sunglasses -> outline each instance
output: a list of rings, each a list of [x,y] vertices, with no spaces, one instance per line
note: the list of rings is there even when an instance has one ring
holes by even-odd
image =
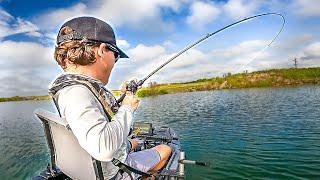
[[[96,44],[105,43],[108,49],[114,53],[115,60],[115,64],[120,58],[120,53],[118,49],[111,44],[103,42],[94,41],[92,40],[88,40],[87,43]]]
[[[113,46],[114,45],[108,44],[106,43],[107,48],[114,53],[115,61],[115,63],[119,60],[120,56],[120,52],[117,50],[118,49]]]

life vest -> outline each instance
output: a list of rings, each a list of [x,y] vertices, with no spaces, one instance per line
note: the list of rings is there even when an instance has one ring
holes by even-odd
[[[75,74],[63,74],[57,78],[52,84],[51,88],[49,89],[49,93],[53,100],[58,111],[60,116],[61,116],[60,110],[58,106],[57,92],[62,89],[69,86],[76,85],[82,85],[88,88],[96,98],[99,102],[103,108],[105,114],[108,118],[109,122],[118,110],[120,106],[117,102],[115,97],[114,97],[112,93],[105,88],[102,83],[94,79],[83,75]]]

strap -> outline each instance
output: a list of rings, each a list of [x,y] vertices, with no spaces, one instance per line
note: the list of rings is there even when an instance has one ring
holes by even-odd
[[[81,35],[81,34],[77,32],[72,32],[74,33],[63,35],[58,37],[57,42],[58,45],[63,42],[73,40],[81,40],[85,38],[85,37]]]
[[[53,95],[50,94],[53,101],[57,110],[60,117],[62,117],[60,110],[60,109],[56,100],[56,97],[55,96],[57,95],[53,94],[55,95],[51,94]]]
[[[53,96],[54,95],[60,90],[68,86],[76,85],[78,84],[86,86],[96,97],[100,102],[103,107],[107,111],[109,115],[113,116],[118,110],[119,106],[116,99],[109,90],[106,89],[101,82],[86,76],[78,74],[62,74],[53,82],[49,90],[49,94]]]
[[[131,173],[132,171],[133,173],[141,175],[145,177],[150,177],[154,176],[150,173],[146,173],[131,167],[123,163],[117,159],[113,158],[111,161],[115,166],[120,167],[118,168],[125,172],[130,176],[131,180],[133,180],[133,176],[132,178]]]
[[[92,157],[92,161],[94,166],[94,170],[96,175],[96,179],[98,180],[102,180],[104,179],[104,175],[102,169],[101,162],[97,160]]]

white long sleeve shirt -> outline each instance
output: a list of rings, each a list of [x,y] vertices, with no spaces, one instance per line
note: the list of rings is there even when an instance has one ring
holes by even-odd
[[[78,140],[81,147],[85,149],[91,156],[100,161],[109,161],[113,158],[116,158],[123,162],[126,158],[128,153],[128,141],[127,137],[129,133],[133,117],[133,109],[128,106],[121,106],[110,123],[106,118],[107,118],[104,114],[103,108],[99,102],[94,96],[91,91],[84,86],[80,85],[74,85],[72,86],[66,87],[58,91],[58,104],[62,117],[65,117],[72,131]]]

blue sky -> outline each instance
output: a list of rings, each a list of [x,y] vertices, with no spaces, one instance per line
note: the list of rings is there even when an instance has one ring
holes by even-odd
[[[47,94],[47,88],[50,83],[61,71],[53,58],[53,52],[56,33],[61,25],[68,19],[79,16],[94,16],[110,23],[115,30],[118,45],[130,56],[129,60],[122,60],[117,63],[107,87],[111,89],[117,89],[123,81],[135,77],[140,79],[177,52],[203,36],[233,22],[252,15],[268,12],[278,12],[284,15],[287,21],[283,32],[272,46],[262,52],[259,51],[264,48],[277,32],[281,25],[281,18],[274,16],[259,18],[232,28],[212,38],[178,58],[150,79],[150,81],[165,82],[187,81],[220,75],[229,72],[236,73],[245,70],[254,71],[263,69],[293,67],[292,57],[299,57],[299,67],[311,67],[320,66],[320,39],[319,35],[320,27],[320,1],[310,0],[224,0],[217,1],[201,0],[196,1],[188,0],[142,0],[136,1],[114,0],[85,0],[81,1],[71,0],[60,1],[56,0],[30,1],[14,0],[0,0],[0,97],[5,97],[17,95],[38,95]]]

